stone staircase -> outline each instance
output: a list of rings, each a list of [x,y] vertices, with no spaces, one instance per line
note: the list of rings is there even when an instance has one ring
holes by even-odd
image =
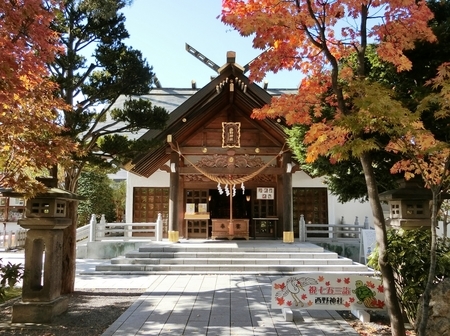
[[[356,263],[333,252],[326,251],[322,247],[309,243],[301,243],[285,244],[280,241],[207,241],[201,242],[188,241],[177,244],[153,242],[147,246],[140,247],[137,251],[130,252],[123,256],[112,259],[108,262],[96,266],[96,273],[113,274],[292,274],[312,272],[323,272],[373,275],[373,271],[364,265]]]

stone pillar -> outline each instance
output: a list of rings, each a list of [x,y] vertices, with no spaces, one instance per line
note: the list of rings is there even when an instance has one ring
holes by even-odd
[[[72,224],[72,220],[68,216],[68,200],[72,201],[77,199],[76,195],[60,189],[52,187],[53,179],[48,181],[42,180],[47,183],[48,189],[46,193],[40,194],[34,198],[27,201],[26,218],[20,219],[17,223],[28,230],[25,245],[25,263],[22,294],[22,300],[14,304],[12,310],[12,323],[50,323],[53,317],[67,311],[69,298],[61,296],[61,289],[63,241],[64,229]]]
[[[294,243],[293,217],[293,213],[292,182],[292,172],[291,153],[286,151],[283,155],[282,162],[283,171],[282,175],[283,187],[282,191],[283,195],[283,243]]]
[[[179,180],[179,154],[175,152],[172,152],[170,162],[170,181],[169,204],[168,232],[168,237],[169,241],[175,243],[179,241],[179,232],[178,223],[179,219],[177,206],[178,202]]]
[[[51,301],[60,296],[61,286],[61,269],[54,266],[61,264],[62,256],[62,230],[46,230],[30,229],[27,233],[25,248],[25,269],[29,271],[25,273],[22,294],[23,301]]]
[[[28,229],[25,245],[25,266],[22,293],[22,301],[15,303],[13,307],[12,318],[12,323],[50,323],[54,317],[66,311],[68,307],[68,297],[61,297],[61,290],[62,253],[63,235],[63,228],[71,224],[71,219],[59,219],[56,227],[51,219],[40,220],[37,218],[27,218],[18,221],[20,225]]]

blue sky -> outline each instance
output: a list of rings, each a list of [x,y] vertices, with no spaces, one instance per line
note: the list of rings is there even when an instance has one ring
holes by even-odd
[[[216,73],[185,50],[185,43],[187,43],[218,65],[221,66],[225,63],[227,51],[236,51],[236,63],[243,66],[260,54],[261,50],[252,49],[252,39],[241,37],[238,33],[222,23],[217,17],[221,11],[221,0],[135,0],[131,7],[124,8],[124,13],[126,17],[126,27],[130,35],[127,45],[141,51],[155,72],[163,87],[172,88],[189,88],[193,79],[197,82],[197,87],[201,88],[209,82],[210,77]],[[297,87],[301,77],[300,72],[292,72],[284,71],[276,74],[269,73],[266,78],[270,88],[293,88]]]

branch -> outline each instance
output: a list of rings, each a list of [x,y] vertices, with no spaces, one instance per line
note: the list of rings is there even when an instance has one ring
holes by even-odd
[[[307,0],[308,10],[310,16],[316,23],[317,28],[319,29],[320,37],[322,39],[322,43],[318,43],[319,46],[324,53],[326,58],[331,64],[332,69],[331,74],[332,88],[337,97],[338,107],[344,115],[346,111],[344,96],[342,90],[339,85],[338,79],[339,71],[339,66],[337,61],[328,48],[326,43],[325,28],[319,21],[315,15],[311,4],[311,0]],[[310,34],[307,35],[310,36]]]
[[[88,131],[85,134],[82,139],[82,141],[86,141],[88,138],[93,137],[96,130],[96,128],[100,120],[109,110],[117,99],[116,97],[109,105],[109,106],[103,109],[102,110],[97,116],[92,124],[92,125]]]
[[[362,77],[365,77],[365,56],[367,45],[367,23],[368,7],[362,4],[361,7],[361,47],[359,51],[358,52],[358,75]]]
[[[86,71],[80,78],[76,84],[74,85],[74,89],[77,88],[78,88],[83,84],[86,79],[97,66],[95,64],[91,63],[89,67]]]

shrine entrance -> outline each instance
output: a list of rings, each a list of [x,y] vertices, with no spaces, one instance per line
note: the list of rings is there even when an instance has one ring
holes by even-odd
[[[257,188],[255,189],[245,189],[244,193],[238,188],[230,203],[230,196],[220,192],[216,189],[189,189],[185,190],[185,202],[194,205],[197,216],[201,216],[202,211],[207,211],[207,218],[191,218],[185,221],[186,229],[185,236],[190,239],[200,238],[201,239],[210,239],[229,238],[228,228],[230,219],[238,225],[237,231],[241,230],[244,232],[237,232],[234,238],[249,239],[277,239],[279,219],[276,213],[276,200],[262,200],[257,198]],[[232,215],[230,212],[230,204],[232,208]],[[220,228],[223,224],[224,228]]]
[[[209,206],[211,219],[218,218],[230,218],[230,201],[229,197],[224,192],[221,196],[217,189],[209,189],[209,195],[210,199],[209,202]],[[245,195],[240,191],[236,193],[236,194],[233,198],[232,209],[233,207],[232,218],[250,219],[252,218],[251,211],[251,190],[245,190]]]
[[[217,189],[209,189],[209,206],[210,214],[209,237],[214,237],[213,228],[213,223],[219,220],[225,220],[229,221],[231,212],[230,211],[230,197],[223,193],[221,195]],[[246,190],[243,194],[241,190],[238,190],[232,200],[232,215],[233,221],[242,221],[244,225],[248,223],[249,227],[248,234],[249,232],[249,238],[252,238],[251,232],[251,220],[252,216],[251,211],[251,190]]]
[[[256,190],[247,188],[243,194],[241,190],[237,191],[232,201],[232,219],[240,221],[248,221],[249,228],[249,239],[275,239],[277,235],[278,225],[278,218],[276,212],[275,200],[258,200],[256,197]],[[209,225],[209,237],[212,237],[212,221],[219,219],[230,219],[230,198],[224,194],[220,194],[217,189],[209,189],[209,210],[211,219]]]
[[[131,171],[146,178],[158,170],[169,172],[168,240],[177,243],[180,237],[207,239],[274,239],[283,238],[283,242],[290,243],[294,241],[292,210],[292,177],[296,166],[291,157],[292,153],[286,141],[285,122],[283,118],[258,120],[251,117],[254,109],[260,108],[271,102],[272,96],[266,90],[251,82],[245,75],[245,68],[235,63],[235,52],[227,52],[227,64],[217,69],[218,76],[172,112],[169,125],[156,137],[166,145],[151,150],[130,163]],[[154,134],[146,133],[143,138],[154,138]]]

